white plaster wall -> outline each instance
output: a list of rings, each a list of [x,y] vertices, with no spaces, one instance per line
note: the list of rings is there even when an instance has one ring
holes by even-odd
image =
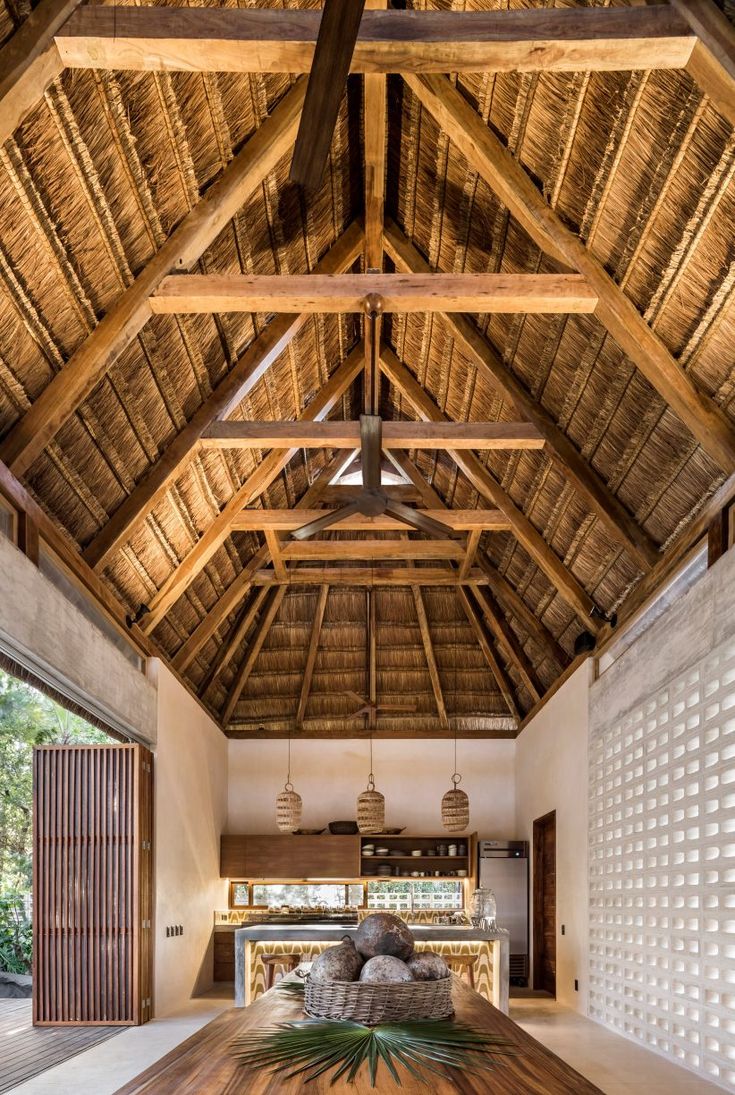
[[[557,1000],[585,1015],[587,1010],[589,934],[588,895],[588,698],[591,662],[585,662],[566,682],[516,739],[516,827],[518,839],[527,840],[532,848],[533,820],[556,810],[556,897],[557,901],[556,968]],[[533,929],[531,909],[530,916],[531,954]],[[530,871],[532,888],[533,863],[531,855]],[[579,992],[574,989],[575,977],[579,982]],[[562,923],[566,934],[561,934]]]
[[[154,838],[155,860],[155,954],[154,1011],[157,1017],[171,1012],[212,985],[212,937],[214,909],[227,907],[226,882],[219,877],[219,845],[227,814],[227,742],[222,732],[161,662],[153,661],[152,672],[158,684],[158,738],[155,756],[155,819]],[[185,928],[182,936],[166,938],[166,926],[180,924]]]
[[[156,695],[154,687],[140,670],[136,669],[101,631],[96,627],[5,537],[0,534],[0,644],[15,658],[53,686],[103,718],[111,725],[149,744],[156,741]]]
[[[386,797],[386,824],[404,827],[414,834],[441,832],[440,805],[443,794],[449,789],[454,760],[452,742],[438,739],[378,739],[373,746],[376,786]],[[369,766],[369,749],[367,740],[352,739],[344,740],[296,740],[291,745],[291,776],[304,804],[303,827],[320,827],[331,821],[355,819],[355,797],[365,788]],[[286,780],[287,740],[230,740],[229,745],[229,799],[227,831],[231,833],[276,833],[274,800]],[[463,776],[462,788],[469,794],[471,806],[470,830],[486,838],[515,838],[515,801],[514,770],[515,740],[459,740],[458,745],[458,767]]]

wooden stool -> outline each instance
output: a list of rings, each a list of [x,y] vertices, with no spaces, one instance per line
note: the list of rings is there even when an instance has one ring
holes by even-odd
[[[261,959],[265,968],[265,989],[266,991],[273,987],[276,967],[283,966],[282,976],[296,969],[300,961],[301,955],[294,953],[288,953],[286,954],[262,954]]]
[[[476,959],[475,955],[445,955],[445,959],[450,969],[466,980],[470,987],[474,989],[475,985],[474,978],[474,967]]]

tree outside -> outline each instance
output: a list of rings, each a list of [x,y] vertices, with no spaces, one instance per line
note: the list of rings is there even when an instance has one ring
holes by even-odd
[[[111,739],[78,716],[68,711],[29,685],[0,670],[0,970],[16,973],[30,973],[32,948],[31,914],[32,878],[32,784],[33,746],[49,744],[106,744]]]

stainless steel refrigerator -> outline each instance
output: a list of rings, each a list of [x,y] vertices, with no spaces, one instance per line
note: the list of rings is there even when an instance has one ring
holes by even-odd
[[[480,886],[491,889],[495,895],[497,906],[497,922],[499,927],[508,929],[510,933],[510,980],[513,985],[527,986],[529,970],[529,881],[528,843],[521,841],[480,840],[478,845],[479,867],[478,873]]]

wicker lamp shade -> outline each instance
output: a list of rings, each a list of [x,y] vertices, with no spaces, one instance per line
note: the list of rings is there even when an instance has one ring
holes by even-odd
[[[282,832],[293,832],[300,827],[302,813],[302,798],[294,789],[292,784],[287,782],[284,788],[278,795],[276,799],[276,820],[277,828]]]
[[[385,800],[383,795],[375,789],[374,779],[371,772],[369,779],[367,789],[357,797],[357,823],[359,831],[366,834],[373,834],[383,832],[385,825]]]
[[[441,806],[441,818],[443,827],[449,832],[459,832],[468,828],[470,817],[469,796],[457,786],[461,779],[460,775],[455,772],[452,778],[453,788],[443,795]]]

